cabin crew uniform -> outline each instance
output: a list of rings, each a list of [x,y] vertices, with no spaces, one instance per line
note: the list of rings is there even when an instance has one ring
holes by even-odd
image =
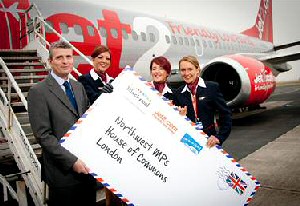
[[[170,86],[169,88],[166,82],[165,84],[161,94],[165,97],[170,100],[174,100],[174,92],[172,88],[171,90]],[[155,86],[152,80],[150,83],[153,88],[155,88]]]
[[[105,74],[106,76],[106,81],[103,81],[101,77],[96,73],[94,69],[91,69],[89,73],[86,74],[79,77],[78,80],[78,81],[82,83],[85,89],[89,100],[90,100],[90,104],[93,104],[96,99],[102,94],[101,88],[107,83],[110,82],[114,79],[107,74]]]
[[[231,117],[231,111],[226,104],[222,94],[220,91],[218,83],[209,81],[205,82],[200,77],[199,80],[195,95],[192,95],[187,85],[184,85],[177,89],[175,93],[175,104],[182,107],[187,106],[187,116],[191,121],[196,122],[202,122],[203,126],[203,130],[208,136],[213,135],[219,139],[221,145],[226,139],[229,135],[231,131],[232,120]],[[219,131],[216,130],[215,121],[215,115],[216,111],[219,115],[219,122],[218,120]]]

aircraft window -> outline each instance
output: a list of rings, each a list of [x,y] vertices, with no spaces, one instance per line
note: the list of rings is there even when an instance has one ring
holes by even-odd
[[[166,35],[165,36],[166,41],[169,45],[170,43],[170,37]]]
[[[103,37],[107,37],[107,32],[105,28],[101,27],[100,30],[100,35]]]
[[[231,50],[231,44],[230,43],[226,44],[228,45],[228,50]]]
[[[93,27],[91,26],[87,26],[88,34],[91,36],[95,36],[95,31]],[[80,26],[81,32],[82,35],[82,29]]]
[[[151,42],[155,42],[155,37],[154,33],[149,33],[149,37]]]
[[[50,29],[48,29],[50,28],[46,26],[45,29],[46,27],[46,33],[52,33],[54,32]],[[46,23],[48,23],[53,29],[53,23],[49,21],[46,21]]]
[[[198,39],[194,40],[196,41],[196,45],[199,46],[200,46],[200,43]]]
[[[143,32],[141,32],[141,37],[143,41],[146,41],[146,34]]]
[[[74,31],[77,35],[82,35],[82,29],[81,26],[76,24],[76,25],[74,25]],[[89,32],[89,34],[91,33]],[[93,35],[90,35],[93,36]],[[92,34],[94,34],[92,33]]]
[[[184,39],[185,45],[189,46],[189,42],[187,37],[184,37]]]
[[[69,29],[67,24],[65,23],[60,23],[60,27],[62,31],[62,33],[66,33],[65,34],[69,33]]]
[[[224,44],[226,45],[226,49],[229,50],[230,48],[230,44],[228,43]]]
[[[202,40],[202,43],[205,49],[207,46],[207,42],[204,40]]]
[[[134,31],[132,31],[132,36],[133,40],[137,41],[138,40],[138,36],[136,32]]]
[[[118,38],[118,33],[117,29],[113,28],[111,30],[112,37],[116,39]]]
[[[122,35],[124,39],[128,39],[128,34],[125,29],[122,29]]]
[[[174,45],[177,45],[177,40],[175,36],[172,36],[172,41]]]
[[[217,47],[217,42],[215,40],[213,43],[214,48],[216,49],[218,46]]]
[[[182,37],[178,37],[179,44],[182,45],[183,45],[183,38]]]
[[[222,42],[219,42],[219,49],[222,49]]]
[[[195,46],[195,42],[193,38],[191,38],[190,41],[192,46]]]

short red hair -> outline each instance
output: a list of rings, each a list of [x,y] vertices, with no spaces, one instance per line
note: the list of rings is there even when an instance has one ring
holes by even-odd
[[[92,58],[97,58],[95,57],[99,56],[99,54],[106,52],[108,52],[110,55],[111,57],[111,53],[109,49],[109,48],[103,45],[100,45],[96,47],[91,55]]]
[[[167,58],[166,58],[162,56],[158,57],[155,57],[154,60],[153,58],[150,64],[150,72],[152,69],[153,62],[154,63],[160,66],[161,67],[169,74],[171,73],[171,65]]]

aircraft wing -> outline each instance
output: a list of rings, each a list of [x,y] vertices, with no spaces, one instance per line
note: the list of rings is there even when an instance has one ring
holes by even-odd
[[[299,41],[291,43],[282,45],[274,46],[272,51],[264,53],[241,53],[241,55],[248,56],[252,57],[262,62],[278,72],[284,72],[290,70],[292,67],[286,62],[300,60],[300,52],[295,50],[293,47],[300,45],[300,41]]]
[[[271,53],[267,53],[267,55],[260,57],[262,58],[257,58],[261,61],[271,64],[281,64],[290,61],[295,61],[300,59],[300,52],[293,50],[295,47],[300,45],[300,41],[296,41],[291,43],[279,45],[273,47],[274,51]]]
[[[294,42],[286,44],[278,45],[274,46],[274,50],[277,51],[278,50],[285,49],[295,46],[300,45],[300,41],[295,41],[297,42]]]

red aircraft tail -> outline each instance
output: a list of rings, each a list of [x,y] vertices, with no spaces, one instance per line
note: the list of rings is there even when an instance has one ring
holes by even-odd
[[[258,13],[256,19],[255,25],[252,27],[242,32],[242,34],[258,38],[265,41],[272,42],[273,44],[273,33],[272,14],[272,0],[261,0],[261,1]]]

